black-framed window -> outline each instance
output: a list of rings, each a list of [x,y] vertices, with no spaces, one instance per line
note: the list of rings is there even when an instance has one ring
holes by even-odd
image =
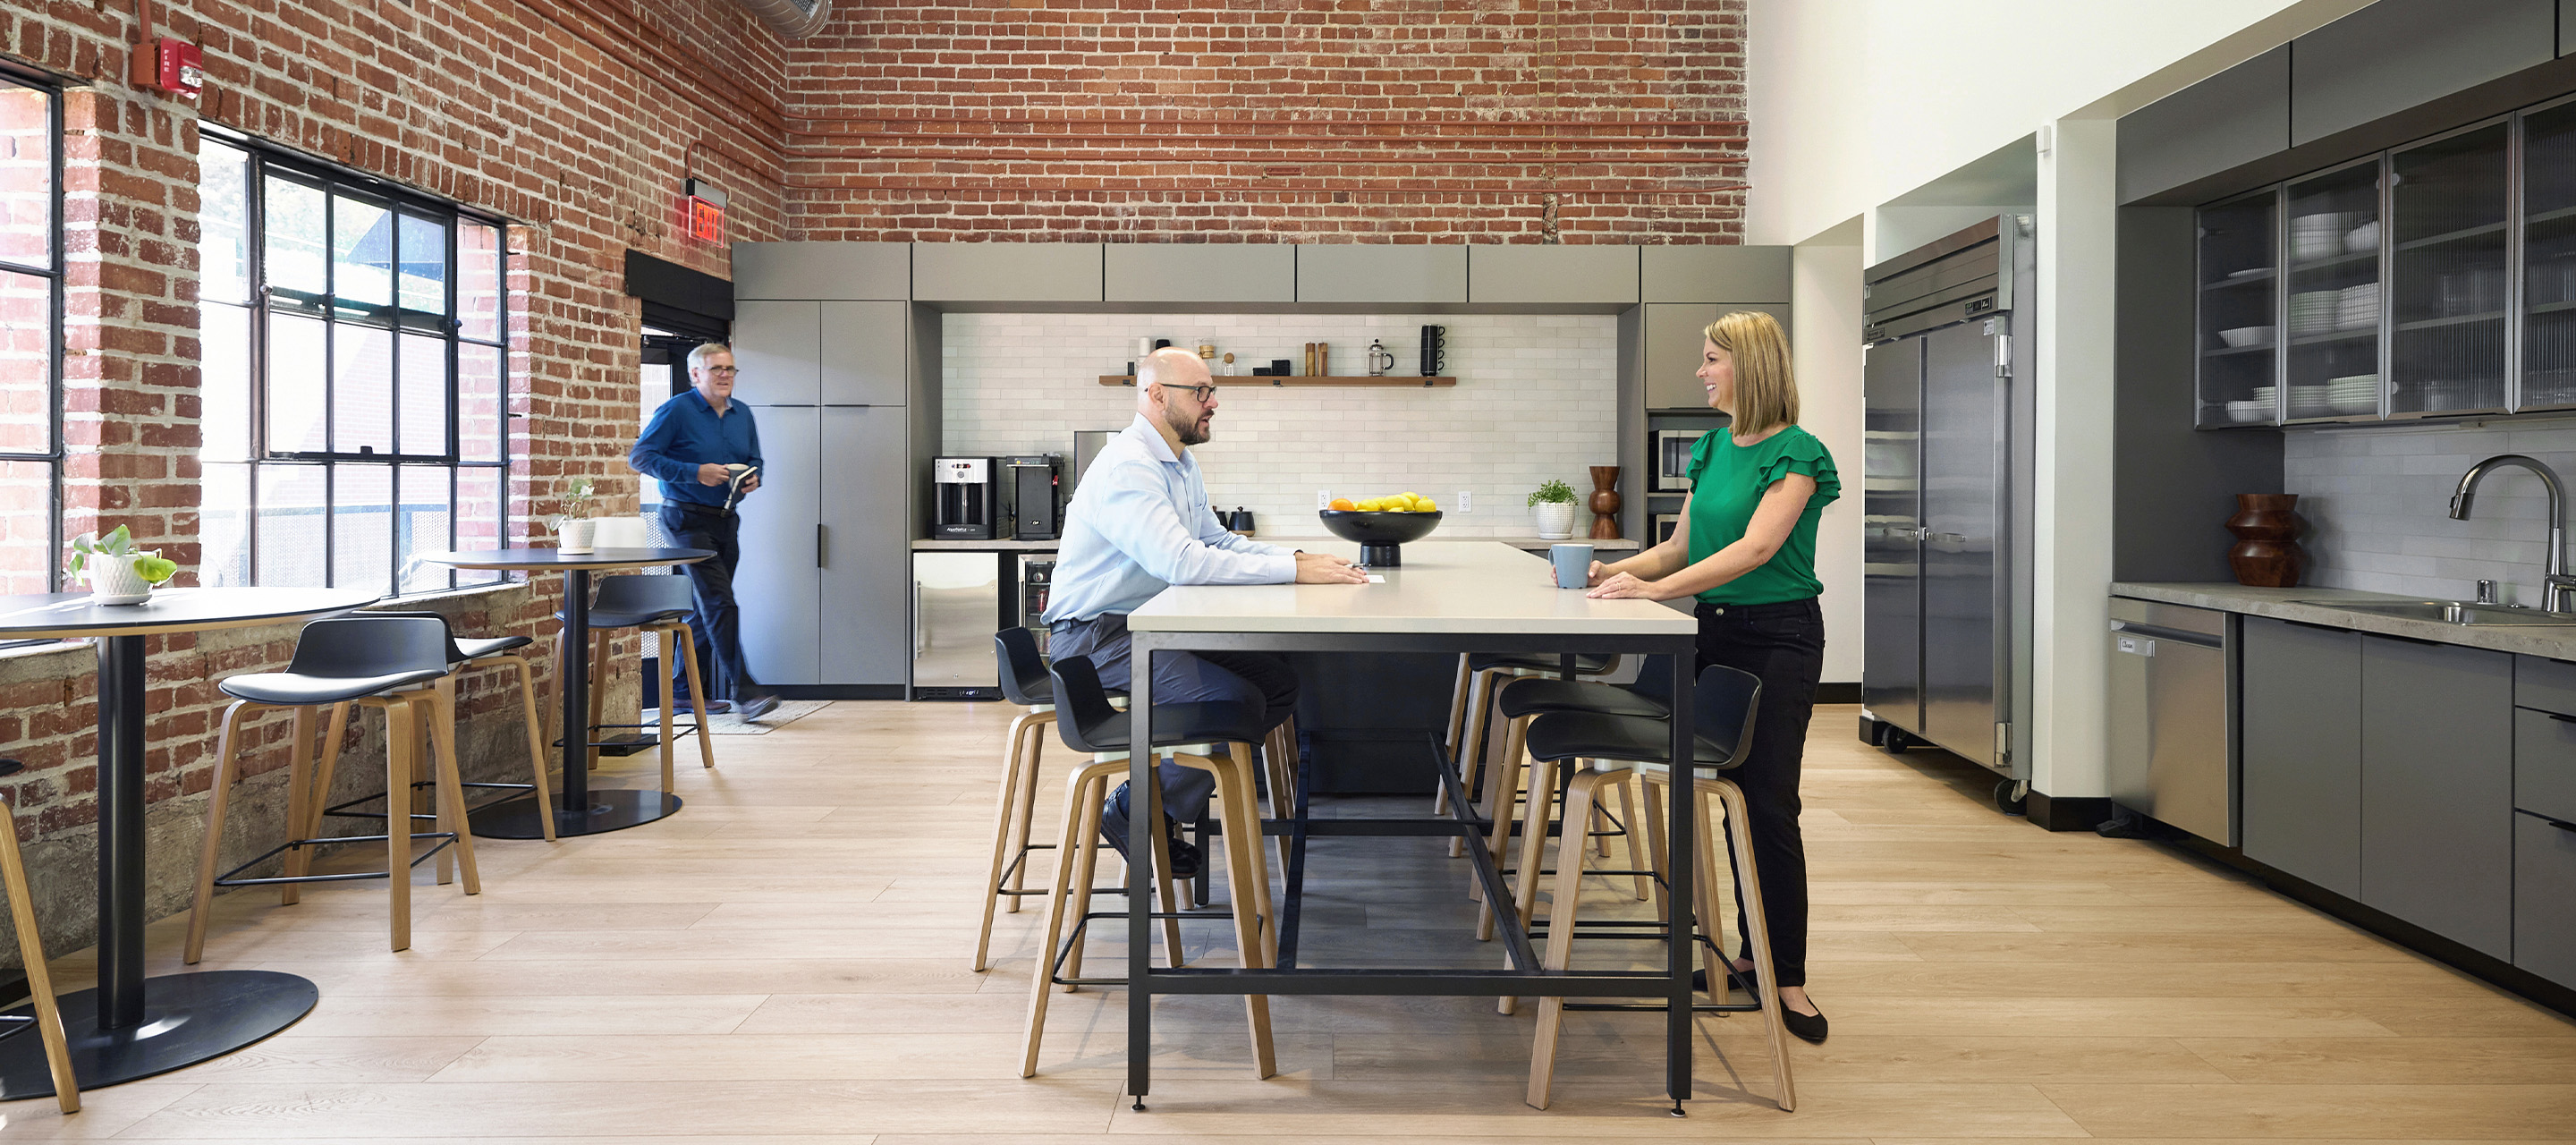
[[[502,548],[507,526],[511,316],[503,225],[450,204],[208,134],[201,139],[202,579],[205,584],[366,588],[400,595],[499,581],[504,574],[422,564],[417,556],[454,549]]]
[[[57,590],[61,547],[63,246],[60,92],[0,73],[0,594],[39,593]]]

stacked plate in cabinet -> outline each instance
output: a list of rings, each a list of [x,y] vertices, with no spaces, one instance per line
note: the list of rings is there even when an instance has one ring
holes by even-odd
[[[2289,300],[2288,333],[2294,338],[2333,332],[2337,328],[2343,303],[2344,292],[2340,290],[2317,290],[2294,293]]]
[[[2250,400],[2228,401],[2223,404],[2227,420],[2236,424],[2250,424],[2272,420],[2275,412],[2276,386],[2256,386],[2250,390]]]
[[[2292,385],[2289,417],[2299,418],[2372,414],[2378,411],[2379,375],[2372,373],[2331,378],[2323,385]]]
[[[2293,260],[2307,261],[2333,257],[2347,252],[2347,235],[2367,217],[2365,212],[2322,212],[2294,217],[2291,221],[2290,250]]]
[[[2375,281],[2345,288],[2338,292],[2335,327],[2340,330],[2351,330],[2375,326],[2379,320],[2381,299],[2380,284]]]

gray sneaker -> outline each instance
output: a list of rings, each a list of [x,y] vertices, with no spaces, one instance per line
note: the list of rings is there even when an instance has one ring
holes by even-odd
[[[775,695],[762,694],[736,700],[735,705],[735,713],[739,719],[748,722],[756,722],[779,706],[780,701]]]

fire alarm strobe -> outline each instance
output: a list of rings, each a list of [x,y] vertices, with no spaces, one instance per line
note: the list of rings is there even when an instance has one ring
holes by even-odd
[[[184,99],[195,100],[201,95],[203,87],[203,54],[200,46],[170,37],[161,37],[154,41],[134,45],[129,80],[133,86],[159,91]]]

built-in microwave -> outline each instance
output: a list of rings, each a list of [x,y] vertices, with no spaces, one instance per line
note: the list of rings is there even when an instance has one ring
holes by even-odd
[[[1705,430],[1664,429],[1653,431],[1650,437],[1649,492],[1688,492],[1691,487],[1689,472],[1692,453]]]

